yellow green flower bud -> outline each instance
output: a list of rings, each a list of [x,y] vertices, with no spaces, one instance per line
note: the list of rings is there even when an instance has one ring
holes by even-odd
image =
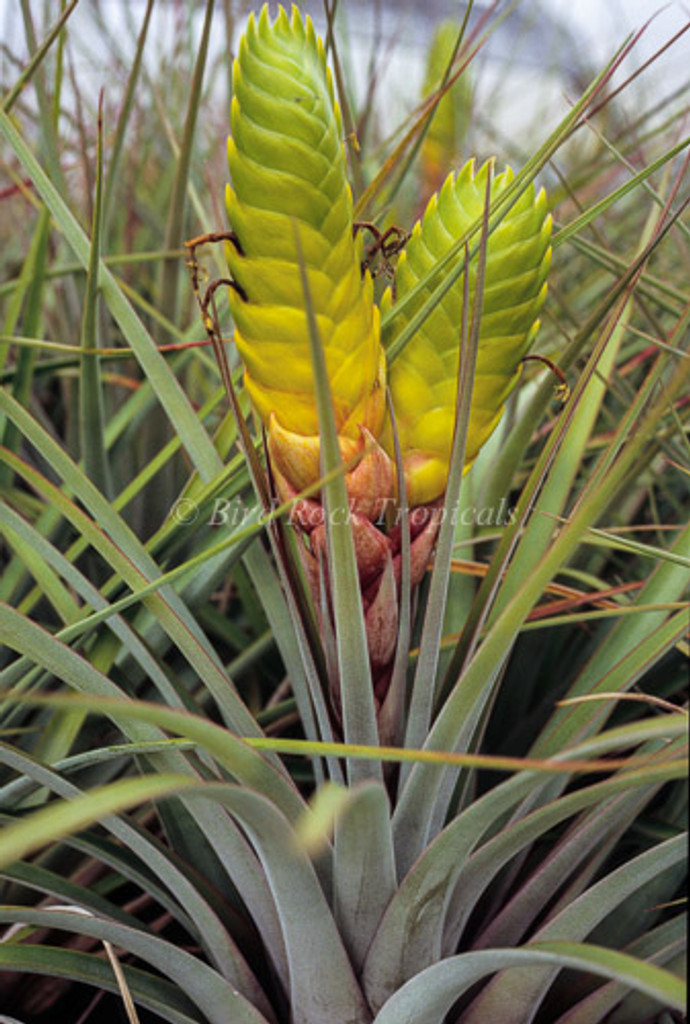
[[[245,384],[255,409],[270,431],[272,422],[279,427],[274,445],[283,447],[282,468],[289,470],[291,450],[299,467],[300,484],[314,444],[304,456],[297,451],[305,438],[317,439],[318,425],[305,298],[301,279],[295,225],[308,276],[309,288],[324,351],[338,434],[359,444],[361,426],[378,436],[385,409],[385,362],[379,339],[379,313],[374,304],[371,278],[361,273],[361,242],[353,237],[352,196],[347,182],[341,120],[321,40],[316,37],[311,19],[303,20],[295,7],[290,19],[282,8],[272,24],[265,5],[257,20],[251,15],[233,68],[232,136],[227,144],[232,187],[228,186],[226,199],[230,223],[240,245],[227,247],[231,274],[238,287],[230,296],[236,343],[245,367]]]
[[[519,379],[522,359],[535,338],[546,293],[546,278],[550,262],[551,219],[543,190],[536,197],[532,187],[527,189],[488,238],[482,316],[466,452],[467,470],[500,420],[507,398]],[[389,368],[389,381],[403,456],[408,497],[411,505],[428,504],[443,494],[446,486],[454,423],[463,307],[463,283],[461,275]],[[474,161],[469,161],[457,175],[449,175],[438,195],[434,195],[399,259],[395,277],[395,298],[400,302],[482,215],[489,163],[475,173]],[[436,276],[413,303],[393,319],[383,338],[388,345],[402,331],[441,280]],[[492,201],[512,182],[513,174],[509,168],[492,180],[490,193]],[[477,257],[470,262],[470,309],[474,298]],[[382,300],[382,313],[387,313],[394,303],[390,289]],[[384,433],[384,447],[392,454],[390,427]]]

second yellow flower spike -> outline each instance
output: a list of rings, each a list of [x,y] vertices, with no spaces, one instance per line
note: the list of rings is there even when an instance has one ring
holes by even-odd
[[[546,296],[546,277],[550,263],[551,220],[543,191],[536,196],[531,186],[509,211],[488,239],[482,316],[466,453],[466,469],[470,466],[502,416],[505,401],[519,379],[521,360],[534,340],[539,324],[538,316]],[[460,276],[390,367],[389,381],[402,450],[409,504],[428,504],[445,493],[455,415],[461,327],[463,311],[463,284]],[[474,161],[468,162],[457,176],[449,176],[439,193],[432,198],[398,262],[395,278],[396,301],[400,301],[482,216],[489,163],[475,173]],[[389,345],[429,297],[440,281],[437,276],[405,310],[395,317],[383,339]],[[491,182],[492,201],[512,182],[513,172],[509,168]],[[477,258],[470,265],[470,305],[474,299]],[[392,309],[392,294],[388,290],[381,305],[384,314]],[[392,453],[392,439],[388,428],[385,445]]]

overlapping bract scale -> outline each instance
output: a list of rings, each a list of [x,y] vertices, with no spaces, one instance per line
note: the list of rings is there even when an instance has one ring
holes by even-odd
[[[236,328],[235,339],[246,370],[245,383],[255,408],[266,424],[273,418],[283,430],[310,437],[319,433],[305,302],[295,233],[297,229],[328,372],[338,433],[344,438],[358,439],[361,425],[378,435],[384,412],[384,362],[379,340],[379,313],[374,304],[371,278],[361,274],[361,244],[353,238],[352,196],[347,181],[341,122],[322,45],[309,18],[303,21],[295,7],[290,19],[282,8],[272,24],[265,6],[257,20],[251,15],[233,70],[232,135],[227,145],[232,184],[226,195],[230,224],[239,241],[239,248],[228,247],[230,270],[239,290],[231,293],[230,304]]]
[[[500,420],[506,399],[518,380],[522,360],[533,341],[539,326],[538,316],[546,296],[546,277],[550,262],[551,221],[543,191],[536,196],[530,186],[509,211],[488,239],[482,316],[466,453],[467,469]],[[455,415],[464,286],[460,276],[388,370],[390,386],[404,460],[408,498],[412,505],[427,504],[445,492]],[[489,163],[475,173],[474,161],[469,161],[457,175],[448,176],[440,192],[431,199],[421,222],[417,223],[397,266],[395,281],[396,302],[401,300],[482,216]],[[385,341],[389,343],[400,333],[438,285],[441,277],[435,276],[411,305],[394,318]],[[495,199],[513,180],[512,170],[508,169],[491,181],[491,199]],[[477,263],[476,257],[470,266],[470,305],[474,297]],[[389,290],[382,301],[382,313],[391,309],[393,295]],[[385,444],[392,452],[392,441],[388,429]]]

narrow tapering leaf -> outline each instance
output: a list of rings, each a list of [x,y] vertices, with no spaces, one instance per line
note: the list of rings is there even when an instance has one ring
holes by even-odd
[[[501,969],[532,967],[570,968],[617,981],[657,998],[663,1003],[682,1010],[685,998],[685,985],[671,973],[630,956],[600,947],[577,943],[553,942],[510,950],[485,950],[468,953],[449,958],[421,973],[392,996],[374,1019],[374,1024],[418,1024],[421,1019],[427,1024],[441,1024],[450,1008],[473,984]]]
[[[98,269],[101,256],[103,212],[103,139],[104,127],[103,94],[101,94],[98,111],[97,149],[96,154],[96,180],[92,222],[91,249],[87,274],[81,335],[81,349],[79,395],[79,417],[80,445],[86,473],[104,495],[111,496],[111,482],[104,435],[104,399],[99,357],[96,350],[100,347],[98,277]]]

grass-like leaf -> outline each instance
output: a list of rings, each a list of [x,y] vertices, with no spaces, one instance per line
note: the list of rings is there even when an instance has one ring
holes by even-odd
[[[103,211],[103,132],[103,99],[101,95],[98,122],[95,194],[94,198],[90,257],[87,274],[81,337],[82,352],[80,366],[80,444],[86,474],[107,497],[111,494],[110,476],[105,445],[103,395],[99,357],[95,350],[99,348],[98,268],[101,255]]]
[[[96,990],[120,992],[119,984],[110,964],[105,963],[99,956],[54,947],[5,943],[0,948],[0,964],[7,970],[44,975],[81,982],[93,986]],[[171,1024],[199,1024],[193,1003],[181,994],[177,987],[150,973],[137,968],[124,967],[124,974],[128,987],[138,1004],[158,1014]]]
[[[391,997],[374,1019],[375,1024],[415,1024],[423,1013],[428,1024],[440,1024],[453,1003],[476,982],[501,969],[542,965],[559,969],[570,968],[610,979],[652,996],[663,1004],[682,1010],[685,994],[683,985],[675,975],[621,953],[595,946],[564,942],[552,942],[511,950],[483,950],[452,957],[428,968]]]
[[[331,589],[338,659],[338,677],[346,741],[375,744],[377,732],[370,667],[350,517],[350,506],[344,478],[339,472],[342,462],[325,361],[312,300],[307,269],[302,253],[299,230],[295,223],[295,237],[309,333],[319,424],[323,473],[332,475],[323,490],[327,529]],[[365,766],[354,761],[350,766],[350,778],[353,783],[370,775],[380,778],[380,768],[375,765]]]

